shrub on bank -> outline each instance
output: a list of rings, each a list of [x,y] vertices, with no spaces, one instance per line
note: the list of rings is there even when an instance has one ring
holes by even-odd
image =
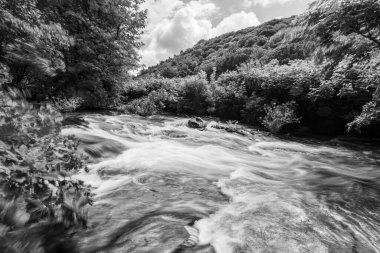
[[[375,122],[380,123],[380,88],[379,86],[373,96],[373,100],[364,105],[361,114],[357,116],[354,120],[347,125],[348,131],[350,131],[354,129],[359,132],[360,132],[363,127]]]
[[[299,123],[300,118],[297,118],[295,111],[295,106],[296,106],[294,102],[288,102],[284,104],[278,104],[274,102],[273,103],[269,105],[265,105],[264,109],[266,114],[264,118],[262,120],[263,125],[272,133],[276,133],[280,132],[283,127],[288,124],[295,123]]]
[[[182,113],[194,115],[206,115],[209,109],[212,105],[211,88],[208,82],[207,82],[205,74],[186,78],[181,81],[178,85],[180,89],[178,95],[179,96],[177,106],[177,112]]]
[[[130,82],[125,84],[122,95],[122,101],[124,101],[124,106],[120,106],[126,111],[144,116],[155,114],[164,111],[175,113],[182,113],[196,115],[204,115],[212,105],[211,88],[206,79],[205,75],[198,75],[185,78],[168,79],[166,78],[145,78]]]
[[[163,88],[159,88],[161,89],[151,91],[148,95],[133,100],[127,103],[123,108],[125,110],[131,113],[134,113],[143,116],[148,116],[159,113],[166,109],[167,111],[176,106],[178,97],[173,90],[169,91]]]
[[[241,111],[243,110],[247,100],[246,90],[238,78],[234,78],[239,76],[234,73],[223,75],[217,80],[215,84],[215,88],[213,94],[214,108],[214,115],[222,118],[238,120],[241,119]]]
[[[92,204],[92,195],[89,188],[82,181],[74,180],[70,177],[81,170],[86,170],[85,158],[77,154],[78,142],[72,137],[66,137],[59,135],[62,116],[49,105],[34,106],[24,101],[18,92],[8,92],[0,91],[0,239],[1,251],[5,246],[6,252],[26,252],[30,250],[36,252],[46,252],[46,240],[51,240],[50,250],[64,245],[68,247],[70,243],[65,234],[77,228],[85,228],[87,224],[86,205]],[[49,231],[54,227],[56,231]]]
[[[73,97],[69,98],[61,97],[57,97],[53,98],[53,104],[54,108],[61,112],[72,112],[77,110],[81,108],[84,102],[83,98],[79,97]]]

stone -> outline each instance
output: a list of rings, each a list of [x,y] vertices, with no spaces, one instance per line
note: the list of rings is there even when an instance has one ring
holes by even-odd
[[[190,119],[188,122],[188,127],[196,129],[202,129],[206,128],[207,124],[200,118],[198,117],[196,118]]]

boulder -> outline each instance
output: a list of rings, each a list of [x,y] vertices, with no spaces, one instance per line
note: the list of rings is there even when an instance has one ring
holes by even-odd
[[[200,118],[193,118],[188,121],[188,127],[196,129],[202,129],[206,128],[207,124]]]

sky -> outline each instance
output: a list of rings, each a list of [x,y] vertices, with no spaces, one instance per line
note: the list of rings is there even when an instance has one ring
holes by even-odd
[[[247,27],[256,26],[275,18],[288,17],[292,15],[299,14],[306,10],[308,6],[314,0],[147,0],[140,8],[148,10],[148,17],[147,26],[142,37],[143,46],[140,51],[141,58],[141,63],[147,66],[152,66],[184,50],[193,46],[201,39],[209,39],[225,33],[242,29]]]

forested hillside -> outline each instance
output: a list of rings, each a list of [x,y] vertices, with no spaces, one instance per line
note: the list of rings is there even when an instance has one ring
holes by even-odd
[[[192,48],[157,65],[142,71],[141,75],[135,83],[125,85],[124,97],[129,103],[127,109],[144,115],[161,110],[197,115],[210,115],[232,120],[238,120],[251,124],[262,125],[274,132],[280,132],[284,127],[302,132],[308,132],[333,135],[347,133],[380,136],[380,3],[375,0],[353,1],[343,0],[339,1],[321,0],[311,5],[308,11],[300,16],[270,21],[262,25],[223,35],[207,41],[201,41]]]
[[[294,25],[296,17],[272,20],[257,27],[252,27],[220,36],[207,41],[203,40],[197,43],[194,47],[187,50],[178,55],[168,59],[155,66],[142,71],[142,75],[151,74],[158,75],[169,78],[178,77],[183,77],[196,74],[203,69],[210,76],[215,67],[217,75],[227,71],[236,70],[237,66],[252,59],[259,60],[263,63],[267,63],[274,59],[278,59],[281,64],[287,64],[290,60],[301,59],[305,59],[311,55],[316,47],[316,43],[309,39],[302,36],[295,38],[290,37],[302,33],[303,26]]]

